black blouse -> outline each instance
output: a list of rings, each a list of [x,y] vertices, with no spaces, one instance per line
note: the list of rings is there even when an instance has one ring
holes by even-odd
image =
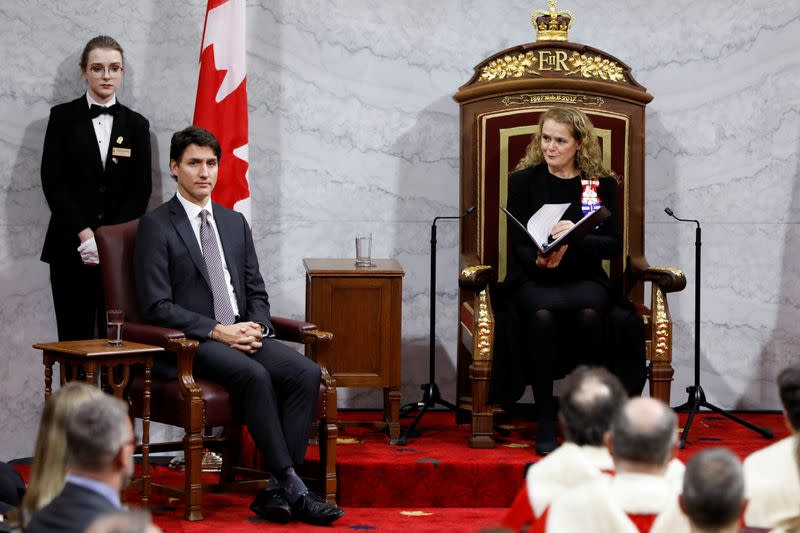
[[[601,176],[597,190],[599,203],[611,211],[612,215],[592,232],[579,241],[571,244],[558,267],[551,269],[540,268],[535,265],[536,249],[522,231],[513,224],[509,224],[509,273],[505,282],[513,286],[528,281],[552,284],[574,280],[593,280],[605,286],[609,285],[608,277],[602,267],[602,260],[614,258],[620,252],[621,240],[616,204],[617,184],[615,178]],[[550,203],[570,203],[569,207],[562,218],[576,222],[582,218],[581,199],[583,188],[580,175],[569,179],[562,179],[550,173],[545,163],[516,172],[510,176],[508,196],[508,210],[524,224],[542,205]]]

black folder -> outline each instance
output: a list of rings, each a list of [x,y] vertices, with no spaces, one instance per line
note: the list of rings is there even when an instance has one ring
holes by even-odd
[[[521,222],[515,217],[505,208],[501,207],[502,210],[511,221],[518,226],[536,247],[543,256],[548,256],[562,245],[570,244],[581,238],[592,231],[612,214],[606,207],[603,206],[598,209],[586,215],[580,220],[568,231],[552,242],[539,243],[528,230],[526,225]]]

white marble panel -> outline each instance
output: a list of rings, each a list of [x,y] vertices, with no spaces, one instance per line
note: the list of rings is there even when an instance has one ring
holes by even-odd
[[[474,65],[499,50],[534,39],[529,12],[546,6],[545,0],[459,0],[386,2],[375,0],[248,0],[248,39],[251,177],[254,235],[273,303],[277,313],[301,319],[304,314],[303,257],[351,257],[355,232],[373,231],[375,256],[398,258],[405,268],[402,364],[404,400],[416,400],[427,377],[430,221],[434,216],[458,213],[458,108],[450,96],[471,77]],[[650,263],[679,266],[688,272],[689,288],[669,298],[675,323],[675,404],[684,400],[683,388],[692,380],[694,232],[691,225],[670,222],[662,208],[704,221],[702,376],[711,400],[727,407],[778,408],[772,379],[779,368],[797,357],[798,251],[800,114],[800,8],[794,0],[754,0],[734,5],[725,0],[656,2],[628,0],[612,5],[584,0],[559,2],[578,16],[570,38],[606,51],[633,67],[634,75],[655,97],[647,111],[647,247]],[[119,98],[151,120],[154,177],[153,206],[172,195],[175,187],[166,170],[170,134],[192,121],[205,0],[179,2],[106,0],[55,2],[8,0],[0,4],[0,44],[5,53],[0,78],[0,211],[0,308],[3,356],[0,362],[0,459],[29,455],[41,404],[41,358],[29,345],[56,337],[46,267],[37,259],[48,217],[39,181],[39,158],[49,107],[80,95],[83,85],[76,69],[81,45],[99,32],[115,36],[127,50],[126,80]],[[447,398],[453,399],[456,321],[457,230],[453,222],[440,223],[437,289],[437,378]],[[379,407],[381,397],[369,391],[347,391],[342,405]]]

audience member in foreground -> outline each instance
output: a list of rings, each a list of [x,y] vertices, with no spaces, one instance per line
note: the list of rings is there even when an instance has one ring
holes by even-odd
[[[49,503],[63,489],[68,468],[66,429],[68,419],[73,411],[85,402],[104,394],[100,389],[81,382],[69,382],[56,391],[44,405],[34,449],[34,454],[28,486],[22,502],[20,515],[23,527],[27,525],[34,513]]]
[[[778,377],[779,394],[784,408],[785,422],[792,435],[754,453],[745,459],[743,466],[746,492],[749,502],[745,515],[745,522],[748,526],[765,527],[770,528],[785,524],[800,516],[800,440],[798,436],[800,430],[800,364],[795,364],[781,371]]]
[[[14,467],[4,462],[0,462],[0,522],[3,521],[3,517],[7,516],[8,512],[12,509],[20,505],[21,498],[25,491],[25,486],[21,477]]]
[[[614,417],[610,432],[606,437],[606,444],[613,458],[616,474],[612,477],[604,476],[579,486],[565,493],[551,504],[546,520],[537,521],[535,531],[559,532],[630,533],[654,531],[675,533],[689,531],[688,522],[678,508],[678,495],[682,478],[682,468],[669,465],[677,452],[677,418],[665,403],[651,398],[636,398],[629,401]]]
[[[681,509],[688,516],[692,533],[738,533],[747,503],[744,493],[744,482],[741,464],[738,458],[725,448],[715,448],[699,452],[693,456],[687,464],[683,482],[683,491],[679,499]]]
[[[599,477],[605,472],[613,471],[613,460],[603,442],[604,436],[609,429],[614,416],[627,400],[627,394],[618,378],[603,368],[581,366],[571,374],[560,396],[560,405],[558,417],[561,424],[565,442],[553,452],[531,466],[527,471],[525,484],[501,523],[517,531],[529,529],[534,522],[540,518],[553,500],[566,490]]]
[[[149,512],[138,510],[128,512],[122,511],[101,515],[86,529],[86,533],[159,533],[162,531],[153,524]]]
[[[127,405],[119,399],[104,394],[86,401],[75,409],[68,420],[66,430],[68,455],[70,468],[63,490],[45,507],[33,514],[25,533],[83,533],[95,518],[102,514],[122,509],[119,496],[133,475],[133,456],[135,441]]]

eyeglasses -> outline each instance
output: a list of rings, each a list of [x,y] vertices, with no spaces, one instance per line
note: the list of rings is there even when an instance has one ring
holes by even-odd
[[[117,64],[113,64],[107,67],[98,64],[94,64],[89,67],[89,72],[91,73],[92,77],[99,78],[105,77],[107,72],[108,77],[115,78],[121,77],[125,68],[121,65]]]

